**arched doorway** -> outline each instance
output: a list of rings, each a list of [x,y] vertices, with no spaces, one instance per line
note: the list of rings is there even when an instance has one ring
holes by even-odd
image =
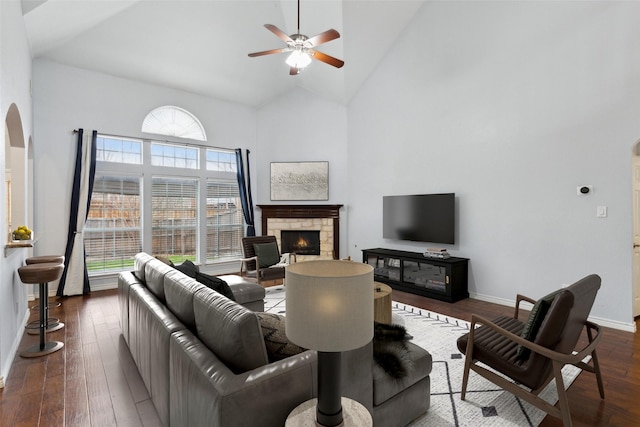
[[[21,222],[26,220],[26,206],[27,174],[25,158],[25,142],[22,118],[16,105],[12,104],[8,109],[5,117],[4,136],[4,163],[5,183],[0,189],[0,196],[4,204],[0,212],[0,226],[4,227],[0,233],[0,239],[4,239],[3,247],[11,238],[11,229],[14,221]],[[6,247],[0,270],[3,285],[0,290],[0,368],[0,388],[4,387],[4,377],[7,373],[13,359],[12,344],[20,335],[27,308],[27,289],[16,278],[15,269],[23,263],[23,251],[6,253]]]
[[[19,225],[25,224],[27,219],[26,202],[27,187],[25,153],[25,140],[22,128],[22,121],[17,106],[13,103],[8,110],[5,122],[5,180],[7,211],[7,217],[5,226],[6,240],[10,239],[10,231]]]

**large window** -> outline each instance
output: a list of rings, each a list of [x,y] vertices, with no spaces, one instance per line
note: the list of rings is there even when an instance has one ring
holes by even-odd
[[[236,175],[235,153],[231,150],[207,148],[199,146],[99,135],[97,171],[87,223],[85,227],[85,244],[89,274],[113,272],[132,268],[134,255],[142,250],[153,255],[165,255],[176,263],[189,259],[198,263],[214,262],[238,258],[242,255],[241,242],[244,231],[244,223]]]
[[[152,243],[153,253],[167,256],[174,261],[177,257],[181,260],[185,259],[196,260],[198,235],[198,216],[199,212],[198,193],[198,179],[154,177],[152,181]]]
[[[238,255],[244,228],[243,215],[240,203],[238,185],[219,180],[208,179],[206,185],[207,200],[206,205],[207,219],[206,223],[207,237],[206,256],[208,260],[232,257]]]
[[[141,239],[142,232],[140,178],[136,177],[97,175],[95,179],[90,208],[86,224],[84,238],[88,273],[125,269],[133,266],[133,256],[142,250]]]

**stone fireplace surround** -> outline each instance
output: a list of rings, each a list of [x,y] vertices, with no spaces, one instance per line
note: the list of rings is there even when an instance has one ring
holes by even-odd
[[[276,237],[279,247],[281,247],[280,230],[320,230],[320,256],[310,255],[298,256],[297,261],[320,259],[339,259],[339,236],[339,210],[344,205],[256,205],[261,209],[262,215],[261,231],[263,235],[272,235]]]

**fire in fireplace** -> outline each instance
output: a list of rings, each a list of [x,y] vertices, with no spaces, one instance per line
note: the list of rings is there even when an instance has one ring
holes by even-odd
[[[316,230],[281,230],[281,248],[283,253],[294,253],[298,255],[320,255],[320,231]]]

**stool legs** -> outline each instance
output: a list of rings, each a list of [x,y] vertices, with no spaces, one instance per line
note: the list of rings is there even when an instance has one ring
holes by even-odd
[[[64,323],[60,322],[58,318],[49,317],[49,308],[48,287],[48,283],[45,284],[46,291],[45,296],[46,296],[43,300],[42,293],[40,293],[40,299],[41,303],[37,306],[40,313],[44,307],[45,313],[45,333],[53,332],[61,329],[64,327]],[[28,334],[33,335],[39,334],[40,326],[40,320],[29,322],[25,327]]]
[[[21,353],[21,356],[26,358],[43,356],[52,353],[61,349],[64,345],[62,342],[56,341],[45,342],[45,337],[48,317],[48,282],[39,283],[39,291],[41,302],[39,309],[39,344],[30,347]],[[58,329],[62,327],[61,325]]]

